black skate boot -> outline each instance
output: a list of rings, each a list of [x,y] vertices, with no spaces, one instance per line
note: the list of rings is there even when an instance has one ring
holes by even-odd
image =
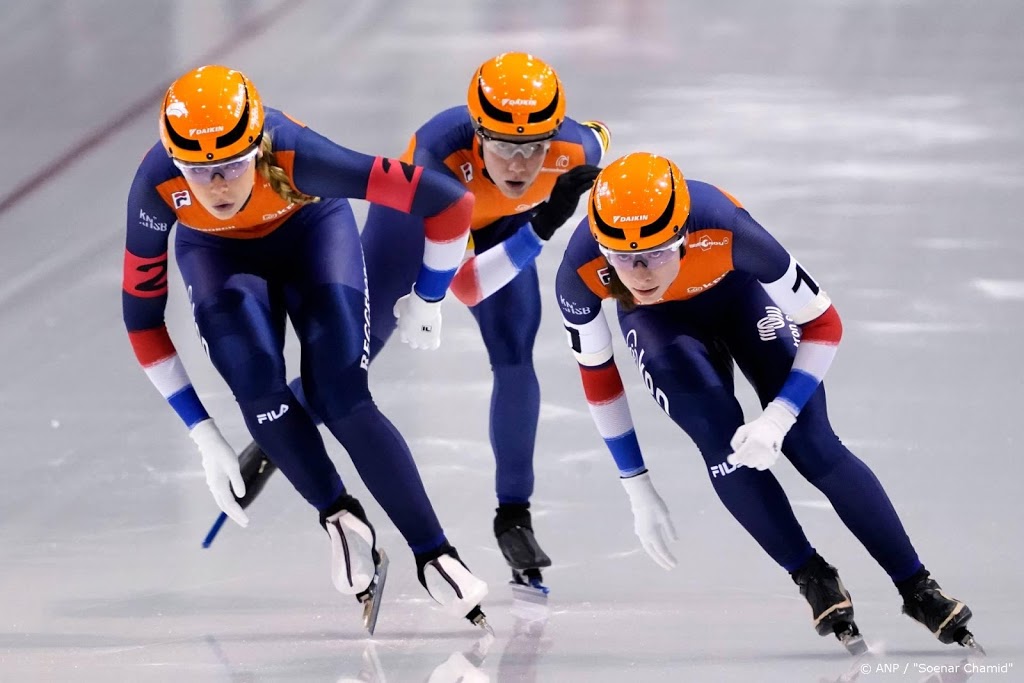
[[[966,604],[943,593],[941,588],[935,580],[931,578],[929,572],[923,567],[908,579],[896,585],[904,601],[902,612],[923,625],[944,644],[956,643],[980,652],[985,652],[974,639],[973,634],[965,627],[972,616],[972,612]]]
[[[277,469],[264,452],[255,442],[251,442],[242,452],[239,456],[239,464],[246,491],[245,496],[235,498],[242,509],[246,509],[255,499],[263,489],[269,478]],[[216,519],[204,540],[202,544],[204,548],[209,548],[227,518],[226,514],[222,512]]]
[[[541,596],[546,596],[550,590],[543,584],[540,568],[551,566],[551,560],[538,544],[533,531],[529,503],[519,504],[503,503],[497,508],[494,523],[494,532],[500,549],[513,574],[512,585],[525,587]],[[525,593],[521,597],[528,598],[531,596]]]
[[[353,496],[343,493],[330,507],[320,514],[320,523],[330,536],[332,549],[332,582],[340,593],[354,596],[363,607],[363,624],[371,636],[375,632],[389,561],[384,551],[377,548],[375,531],[369,522],[361,505]]]
[[[416,554],[417,573],[419,581],[431,597],[449,613],[455,616],[466,618],[471,623],[493,634],[480,605],[488,590],[487,584],[472,574],[460,557],[456,549],[447,542],[432,551]]]
[[[854,621],[854,612],[851,595],[845,588],[835,568],[827,563],[819,554],[815,553],[801,568],[790,574],[810,606],[816,630],[820,636],[835,635],[851,654],[860,655],[868,650]]]

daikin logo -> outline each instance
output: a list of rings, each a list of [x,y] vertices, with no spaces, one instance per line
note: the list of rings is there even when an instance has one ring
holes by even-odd
[[[614,216],[612,220],[616,223],[630,223],[642,221],[646,221],[649,219],[649,215],[645,214],[639,214],[641,215],[625,216]]]
[[[503,98],[501,102],[502,106],[537,106],[537,101],[532,99],[519,99]]]
[[[224,126],[217,126],[213,127],[201,128],[196,128],[190,129],[189,136],[197,135],[202,135],[214,133],[218,133],[224,131]]]
[[[257,415],[257,420],[258,424],[262,424],[265,422],[271,422],[281,418],[288,412],[289,408],[287,404],[281,404],[277,411],[273,410],[263,413]]]

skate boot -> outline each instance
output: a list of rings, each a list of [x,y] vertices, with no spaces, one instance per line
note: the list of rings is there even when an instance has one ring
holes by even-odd
[[[966,604],[943,593],[941,588],[924,567],[908,579],[896,585],[904,601],[902,612],[923,625],[944,644],[956,643],[982,653],[985,651],[975,641],[973,635],[965,626],[972,617],[972,612]]]
[[[810,606],[816,630],[820,636],[835,635],[851,654],[862,654],[868,649],[854,621],[854,613],[851,596],[842,583],[835,568],[827,563],[819,554],[815,553],[801,568],[790,574]]]
[[[235,499],[243,510],[247,508],[263,489],[269,478],[277,469],[260,447],[253,441],[242,452],[239,456],[239,464],[246,491],[245,496],[239,497],[235,495]],[[227,519],[227,515],[221,511],[211,527],[202,544],[204,548],[209,548]]]
[[[326,529],[331,541],[331,578],[336,589],[344,595],[354,595],[363,607],[363,624],[370,634],[374,632],[387,573],[388,559],[385,553],[376,547],[375,531],[368,521],[360,503],[352,496],[344,494],[321,515],[321,524]]]
[[[549,590],[543,583],[540,569],[551,565],[551,560],[540,547],[533,532],[529,504],[506,504],[499,504],[494,521],[494,532],[499,546],[506,561],[512,570],[512,584],[517,596],[527,600],[548,595]],[[516,586],[528,588],[529,593],[520,594],[516,590]]]
[[[472,623],[486,630],[491,630],[479,605],[488,592],[487,584],[472,574],[461,560],[456,550],[447,542],[432,551],[415,555],[418,579],[431,597],[449,613],[458,617],[464,617]]]

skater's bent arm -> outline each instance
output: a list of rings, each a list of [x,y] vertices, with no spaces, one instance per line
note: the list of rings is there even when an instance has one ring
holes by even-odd
[[[209,417],[194,389],[166,329],[164,315],[167,300],[168,234],[177,217],[156,190],[146,167],[152,164],[151,153],[140,168],[132,185],[127,206],[127,232],[123,266],[122,299],[123,318],[135,356],[152,383],[175,411],[189,429]]]
[[[342,147],[306,128],[300,135],[296,153],[295,176],[296,184],[301,191],[318,196],[362,199],[424,218],[425,244],[423,262],[414,287],[417,294],[426,301],[437,301],[443,298],[465,253],[474,198],[458,181],[446,174],[384,157],[373,157]]]
[[[839,315],[827,294],[786,249],[744,211],[740,210],[737,217],[741,227],[737,231],[735,256],[737,268],[754,274],[782,312],[800,326],[801,340],[791,370],[776,399],[797,416],[824,378],[834,358],[842,336],[842,323]]]
[[[611,332],[601,307],[601,299],[589,290],[567,260],[563,259],[556,281],[556,291],[569,343],[578,362],[584,391],[593,421],[610,452],[623,479],[645,472],[645,464],[635,431],[620,375],[613,358]]]

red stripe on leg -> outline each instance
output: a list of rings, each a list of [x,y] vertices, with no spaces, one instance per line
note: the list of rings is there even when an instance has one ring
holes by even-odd
[[[383,157],[377,157],[372,166],[367,185],[366,200],[378,204],[408,213],[411,208],[418,184],[423,171],[422,167],[415,166]]]
[[[620,375],[613,361],[610,361],[604,365],[594,368],[580,365],[580,369],[585,395],[589,404],[602,404],[613,400],[623,393],[623,386]]]

